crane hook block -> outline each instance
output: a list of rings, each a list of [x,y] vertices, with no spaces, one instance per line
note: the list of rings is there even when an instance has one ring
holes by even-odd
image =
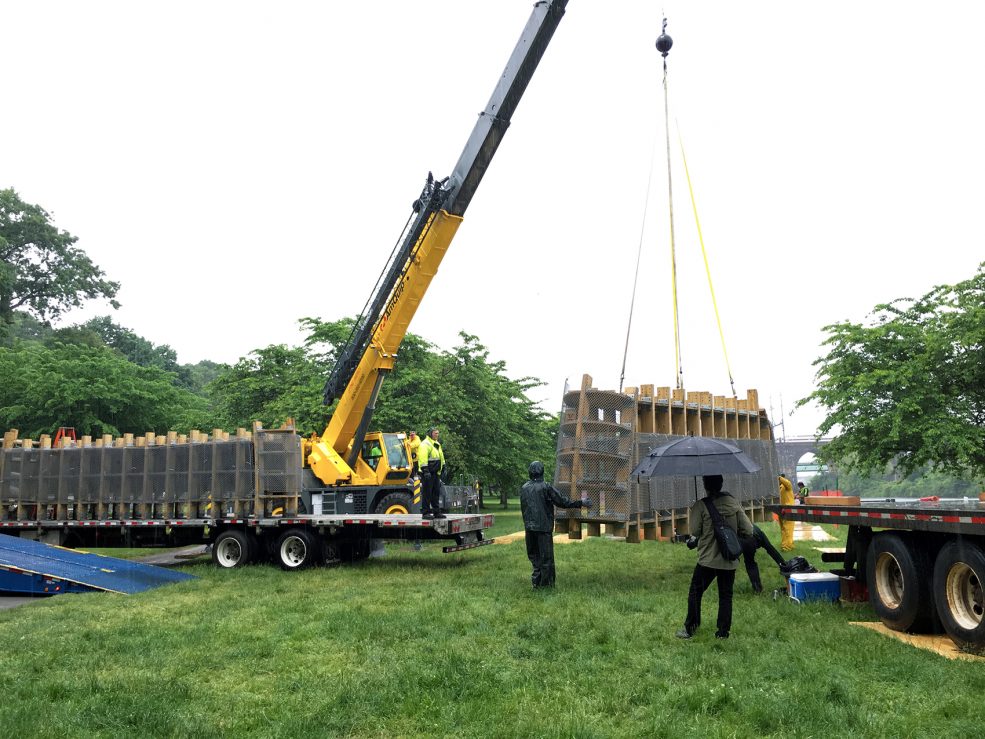
[[[668,53],[672,47],[673,41],[671,37],[666,33],[662,33],[656,40],[656,47],[663,57],[667,57]]]

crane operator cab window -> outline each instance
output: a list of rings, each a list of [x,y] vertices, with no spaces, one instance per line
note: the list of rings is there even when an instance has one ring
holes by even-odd
[[[390,468],[396,468],[409,469],[411,465],[408,458],[405,444],[406,438],[405,434],[388,433],[384,433],[383,436],[388,462]]]
[[[375,471],[382,455],[382,450],[379,441],[375,440],[370,440],[363,443],[362,456],[365,462]]]

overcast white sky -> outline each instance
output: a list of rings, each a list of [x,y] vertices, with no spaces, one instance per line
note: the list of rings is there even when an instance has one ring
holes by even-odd
[[[677,254],[685,387],[728,395],[729,386],[676,140],[682,135],[737,390],[756,388],[778,422],[782,397],[786,435],[814,433],[820,414],[793,406],[811,390],[824,324],[863,319],[875,304],[968,278],[985,257],[985,115],[982,103],[984,4],[963,2],[664,2],[570,0],[568,10],[410,330],[449,350],[462,330],[477,335],[513,376],[534,375],[547,383],[537,397],[547,409],[559,408],[566,377],[575,387],[586,372],[605,390],[618,387],[637,250],[642,236],[644,251],[625,385],[675,383],[661,66],[654,44],[664,12],[675,44],[669,58]],[[361,309],[428,173],[449,174],[530,13],[531,0],[377,0],[373,2],[0,2],[0,64],[5,72],[0,134],[0,185],[45,208],[121,289],[114,320],[155,343],[172,345],[181,362],[234,361],[260,346],[301,341],[296,319],[309,315],[332,321]],[[110,311],[96,303],[69,322]]]

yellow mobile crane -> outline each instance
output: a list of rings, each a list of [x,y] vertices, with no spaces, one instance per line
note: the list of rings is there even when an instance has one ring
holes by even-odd
[[[407,225],[345,345],[341,349],[323,392],[326,406],[339,399],[324,433],[303,443],[306,491],[338,495],[340,487],[346,487],[344,499],[355,506],[355,512],[411,512],[413,504],[409,486],[411,470],[408,447],[403,435],[368,431],[384,377],[393,368],[402,339],[448,248],[506,130],[519,101],[565,11],[567,0],[538,1],[486,107],[482,112],[451,175],[437,181],[430,172]],[[337,511],[350,507],[337,500]]]

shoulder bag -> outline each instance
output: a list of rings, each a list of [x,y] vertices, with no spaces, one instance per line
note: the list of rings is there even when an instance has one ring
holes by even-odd
[[[715,537],[721,554],[727,561],[735,561],[742,555],[742,548],[736,531],[727,525],[719,512],[710,498],[705,497],[703,501],[712,519]]]

